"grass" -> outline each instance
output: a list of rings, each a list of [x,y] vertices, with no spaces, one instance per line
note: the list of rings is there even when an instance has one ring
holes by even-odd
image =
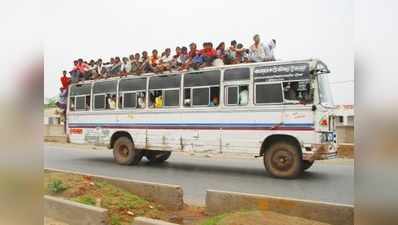
[[[48,185],[48,190],[53,193],[58,193],[62,192],[67,189],[61,180],[57,179],[55,179],[51,181]]]
[[[44,178],[44,190],[45,194],[63,198],[84,204],[93,206],[97,206],[108,209],[109,216],[110,219],[109,224],[114,225],[130,225],[135,216],[143,216],[156,219],[168,220],[166,210],[162,206],[147,200],[115,186],[105,181],[92,178],[91,177],[47,171]]]
[[[219,215],[212,217],[209,218],[200,223],[200,225],[218,225],[220,221],[224,219],[225,218],[227,214],[222,214],[220,215]]]

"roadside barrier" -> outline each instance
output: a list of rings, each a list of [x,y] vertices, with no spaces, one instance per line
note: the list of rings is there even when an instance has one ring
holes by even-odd
[[[163,221],[159,220],[152,219],[144,217],[135,217],[133,223],[133,225],[176,225],[178,224]]]
[[[77,172],[55,169],[47,168],[44,170],[55,172],[68,173],[92,177],[96,179],[100,179],[105,181],[111,184],[124,189],[139,196],[152,201],[159,203],[168,208],[173,210],[177,210],[182,209],[184,204],[183,197],[183,189],[180,187],[182,186],[157,183],[132,180],[121,178],[109,177]]]
[[[44,210],[45,216],[50,218],[64,222],[68,224],[75,225],[103,225],[107,224],[108,210],[101,208],[87,205],[63,199],[50,196],[44,196]]]
[[[352,205],[338,204],[323,202],[286,198],[282,198],[270,196],[231,192],[212,190],[208,190],[206,196],[206,210],[209,215],[213,215],[245,209],[257,209],[267,211],[267,210],[291,216],[295,216],[327,223],[334,225],[353,225],[353,214],[354,208]]]

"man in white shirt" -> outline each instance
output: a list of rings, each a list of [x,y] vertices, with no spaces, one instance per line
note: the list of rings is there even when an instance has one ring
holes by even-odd
[[[239,102],[240,100],[239,104],[242,105],[247,105],[248,103],[248,96],[249,94],[247,89],[242,90],[239,94]]]
[[[257,34],[253,36],[254,44],[251,46],[250,47],[249,59],[253,62],[260,62],[269,61],[273,60],[273,57],[271,53],[271,50],[268,44],[264,44],[260,42],[260,36]]]

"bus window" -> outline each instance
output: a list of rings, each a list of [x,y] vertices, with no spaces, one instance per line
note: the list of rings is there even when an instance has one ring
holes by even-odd
[[[255,104],[269,104],[276,103],[278,104],[283,102],[283,97],[282,84],[280,83],[262,83],[258,84],[259,83],[255,84]]]
[[[225,104],[228,105],[241,105],[241,106],[249,104],[248,103],[248,95],[249,97],[248,89],[248,85],[234,85],[232,86],[227,86],[225,89]]]
[[[98,82],[94,83],[93,87],[94,105],[94,109],[97,110],[112,110],[116,109],[116,105],[117,99],[116,95],[117,81],[100,81],[102,82]]]
[[[91,88],[91,84],[73,84],[71,87],[69,97],[69,105],[70,103],[69,109],[72,111],[88,111],[90,110]]]
[[[313,99],[313,92],[311,89],[310,81],[308,80],[302,80],[300,81],[295,81],[283,82],[284,98],[284,102],[287,103],[298,104],[296,103],[307,104],[312,103]]]
[[[140,78],[136,79],[123,79],[119,81],[119,108],[125,109],[132,108],[145,108],[146,106],[146,81],[147,83],[146,78]]]
[[[220,75],[221,73],[218,69],[213,71],[209,71],[197,72],[188,73],[184,75],[184,107],[201,106],[219,106],[220,86]]]
[[[224,81],[232,81],[245,80],[249,80],[250,78],[250,69],[248,68],[236,68],[232,69],[226,69],[224,72]]]
[[[180,97],[181,75],[179,74],[175,75],[167,75],[161,76],[151,77],[149,81],[149,92],[148,90],[149,98],[149,107],[152,108],[175,107],[179,106],[180,102],[179,95]]]

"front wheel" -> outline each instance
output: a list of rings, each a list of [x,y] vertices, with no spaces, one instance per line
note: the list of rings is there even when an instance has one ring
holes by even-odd
[[[140,150],[135,149],[133,141],[130,138],[126,137],[119,137],[115,142],[113,149],[113,153],[115,161],[119,164],[124,165],[135,165],[139,163],[143,156],[142,151]]]
[[[170,151],[160,151],[150,150],[146,150],[144,154],[147,159],[152,163],[160,163],[165,161],[170,157],[171,153]]]
[[[266,169],[273,177],[282,178],[295,178],[299,176],[302,171],[303,165],[303,161],[299,149],[295,145],[288,142],[278,142],[271,145],[265,152],[263,160],[264,160],[264,165]]]

